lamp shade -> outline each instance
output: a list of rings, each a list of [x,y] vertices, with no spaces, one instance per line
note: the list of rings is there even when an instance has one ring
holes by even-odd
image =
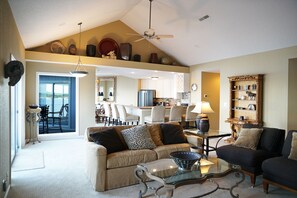
[[[202,102],[198,102],[195,107],[191,112],[196,113],[203,114],[214,113],[214,112],[211,107],[209,102],[201,101]]]

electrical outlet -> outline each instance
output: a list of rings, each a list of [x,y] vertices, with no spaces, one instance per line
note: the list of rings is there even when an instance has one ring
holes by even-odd
[[[2,182],[2,188],[3,192],[5,192],[7,188],[7,181],[4,179]]]

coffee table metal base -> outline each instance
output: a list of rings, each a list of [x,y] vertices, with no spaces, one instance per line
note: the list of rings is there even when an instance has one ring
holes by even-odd
[[[139,192],[139,198],[140,198],[147,193],[148,189],[154,190],[155,192],[155,196],[159,197],[158,192],[159,190],[164,188],[164,189],[166,193],[165,197],[169,197],[168,198],[173,196],[174,189],[181,186],[189,184],[193,184],[198,183],[202,184],[206,181],[213,183],[216,187],[214,189],[206,193],[196,196],[195,197],[195,198],[202,197],[209,195],[217,191],[218,190],[228,190],[230,193],[231,197],[235,198],[239,198],[238,194],[235,195],[233,192],[234,188],[239,187],[237,186],[245,180],[245,175],[237,166],[233,166],[237,168],[235,168],[222,175],[207,175],[199,179],[194,180],[190,181],[180,182],[176,184],[166,184],[162,178],[158,177],[155,176],[148,173],[145,167],[141,166],[137,166],[137,167],[134,172],[136,177],[144,188],[144,190]],[[225,176],[231,174],[231,173],[235,173],[236,178],[237,177],[241,179],[229,188],[221,187],[219,185],[213,178],[217,178]],[[160,183],[162,185],[161,186],[157,188],[148,186],[147,183],[148,179],[147,178],[151,179]]]

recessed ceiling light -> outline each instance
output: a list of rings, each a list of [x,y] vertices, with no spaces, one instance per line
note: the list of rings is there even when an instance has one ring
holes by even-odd
[[[153,72],[157,73],[159,71],[156,70]]]
[[[150,78],[153,80],[157,80],[159,77],[154,76]]]
[[[199,19],[200,23],[201,22],[209,18],[209,15],[206,15],[200,18]]]
[[[129,73],[134,74],[136,73],[133,71]]]

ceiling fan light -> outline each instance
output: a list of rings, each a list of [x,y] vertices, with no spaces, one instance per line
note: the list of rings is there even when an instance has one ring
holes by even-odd
[[[80,52],[78,53],[79,57],[78,62],[76,67],[75,70],[71,71],[70,72],[71,75],[75,77],[84,77],[89,74],[88,73],[88,72],[83,69],[82,63],[80,57]],[[81,28],[82,22],[78,23],[79,27],[80,25],[79,41],[79,48],[80,50],[81,38]]]
[[[75,71],[70,71],[70,74],[75,77],[84,77],[88,75],[88,72],[84,71],[79,71],[73,70]]]

